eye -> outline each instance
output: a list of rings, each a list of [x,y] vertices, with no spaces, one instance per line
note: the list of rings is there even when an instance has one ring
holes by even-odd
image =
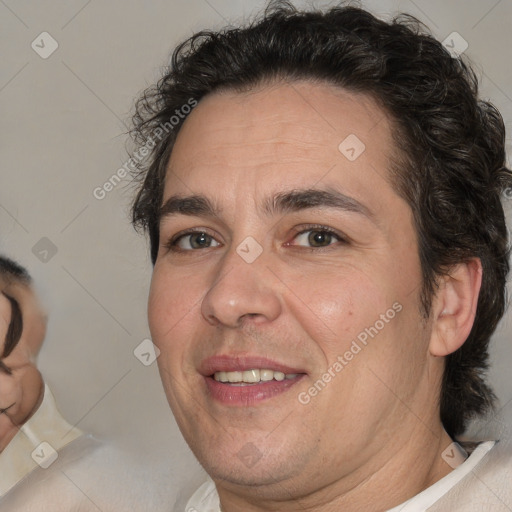
[[[8,375],[12,375],[12,370],[0,360],[0,372],[2,372]]]
[[[211,235],[203,231],[189,231],[173,238],[166,246],[171,250],[178,250],[187,251],[220,246],[220,243],[215,240]]]
[[[2,409],[0,409],[0,414],[4,414],[16,404],[17,403],[14,403],[12,404],[6,408]]]
[[[307,229],[297,234],[294,238],[295,243],[291,245],[296,245],[317,248],[327,247],[337,242],[346,242],[343,238],[328,228],[324,227],[317,227],[319,228]]]

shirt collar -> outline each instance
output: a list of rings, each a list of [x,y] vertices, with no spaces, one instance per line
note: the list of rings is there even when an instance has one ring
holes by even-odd
[[[59,450],[82,435],[82,431],[71,425],[62,417],[57,408],[54,397],[47,385],[45,384],[43,400],[37,411],[33,415],[20,429],[0,455],[0,498],[4,495],[37,467],[47,468],[57,459]]]

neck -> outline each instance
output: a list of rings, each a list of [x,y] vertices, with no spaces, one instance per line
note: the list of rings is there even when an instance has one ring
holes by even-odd
[[[227,488],[224,482],[216,482],[223,512],[287,512],[296,511],[298,504],[303,512],[333,512],[341,510],[348,512],[363,510],[374,511],[384,511],[399,505],[429,487],[449,473],[453,469],[443,460],[442,453],[453,442],[440,423],[433,429],[426,429],[422,426],[421,432],[415,432],[405,440],[401,438],[383,448],[377,464],[372,462],[372,467],[361,467],[352,474],[348,474],[310,493],[301,493],[300,490],[307,488],[307,479],[302,476],[303,482],[280,482],[273,487],[244,489]]]

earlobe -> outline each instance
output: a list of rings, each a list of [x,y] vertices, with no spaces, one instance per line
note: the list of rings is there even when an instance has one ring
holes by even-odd
[[[458,264],[452,268],[448,274],[444,276],[435,296],[432,307],[433,320],[431,337],[429,346],[430,354],[434,356],[445,356],[454,352],[463,345],[469,335],[474,322],[482,279],[482,266],[479,258],[474,258],[467,262]]]

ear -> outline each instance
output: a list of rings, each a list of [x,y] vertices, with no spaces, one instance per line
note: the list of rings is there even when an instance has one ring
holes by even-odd
[[[430,354],[434,356],[445,356],[454,352],[463,345],[469,335],[474,322],[482,279],[482,266],[479,258],[475,258],[467,262],[458,264],[451,269],[448,275],[442,277],[442,281],[433,300],[432,313],[433,320],[431,337],[429,346]]]

